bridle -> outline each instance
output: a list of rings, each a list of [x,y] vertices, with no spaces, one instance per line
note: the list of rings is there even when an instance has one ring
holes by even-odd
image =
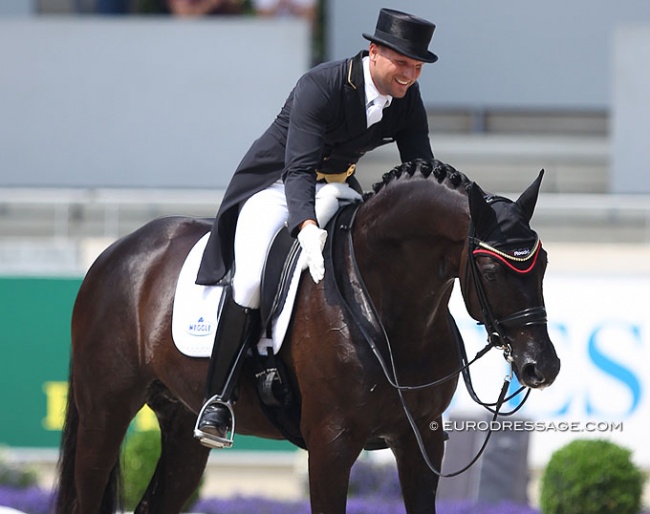
[[[474,224],[470,220],[466,270],[465,276],[470,276],[484,320],[483,324],[487,333],[488,343],[481,352],[485,353],[492,348],[502,349],[504,357],[511,367],[510,378],[512,374],[512,365],[513,361],[511,340],[507,333],[508,329],[547,323],[547,315],[545,307],[541,305],[520,310],[501,318],[497,318],[493,313],[482,280],[477,260],[478,256],[489,256],[502,263],[513,272],[523,274],[529,273],[534,269],[541,251],[541,242],[537,236],[529,253],[524,257],[513,256],[497,249],[479,239]],[[498,415],[499,401],[492,403],[486,403],[480,400],[474,390],[468,368],[467,357],[464,346],[460,344],[459,348],[463,377],[468,391],[473,401],[484,407],[495,415]],[[529,396],[530,392],[529,387],[524,398],[514,410],[505,415],[513,414],[523,407]],[[527,387],[521,386],[511,397],[515,397]],[[467,279],[464,283],[463,297],[467,298]],[[508,401],[510,397],[504,399],[502,403]],[[487,202],[494,201],[494,197]],[[457,338],[461,337],[458,331]]]
[[[527,257],[520,257],[512,256],[495,248],[480,240],[477,236],[474,224],[470,222],[468,245],[467,267],[471,278],[482,314],[490,346],[502,349],[507,362],[512,362],[512,350],[511,341],[505,330],[509,329],[547,323],[547,313],[543,305],[522,309],[502,318],[497,318],[493,313],[478,268],[477,257],[485,255],[494,258],[503,263],[513,272],[524,274],[533,271],[541,250],[541,243],[538,237]],[[512,262],[523,263],[531,262],[526,268],[522,269],[511,264]],[[462,294],[467,298],[466,287]]]
[[[420,433],[403,397],[403,391],[424,389],[442,384],[462,374],[470,395],[474,401],[493,413],[492,421],[496,421],[498,415],[507,416],[516,413],[525,403],[531,390],[525,386],[521,386],[515,393],[507,396],[512,376],[512,347],[505,329],[538,324],[546,324],[547,320],[544,305],[525,309],[499,319],[494,316],[481,280],[476,257],[487,252],[505,260],[510,256],[491,247],[478,239],[474,225],[470,222],[467,260],[469,271],[483,316],[485,326],[488,336],[488,344],[468,363],[464,342],[453,317],[449,313],[449,322],[456,341],[461,367],[447,376],[429,383],[417,385],[402,385],[398,383],[395,363],[392,352],[390,341],[361,275],[355,256],[352,230],[359,205],[353,208],[350,218],[339,225],[337,218],[334,224],[347,232],[349,255],[354,277],[360,291],[357,297],[363,300],[365,313],[361,314],[350,304],[337,279],[333,281],[341,303],[354,320],[357,327],[373,352],[388,382],[396,391],[401,401],[404,412],[411,426],[424,460],[432,472],[441,477],[451,477],[459,475],[471,467],[479,458],[486,447],[492,433],[490,429],[477,455],[463,468],[452,473],[442,473],[430,461]],[[510,365],[510,373],[506,376],[497,401],[493,403],[487,403],[480,400],[474,390],[468,368],[492,348],[499,348],[503,350],[505,359]],[[523,399],[517,407],[506,413],[500,413],[502,405],[521,393],[524,389],[528,389]],[[375,339],[382,340],[389,353],[390,369],[376,343]],[[529,269],[533,269],[542,244],[538,240],[533,251],[528,258],[535,259]]]

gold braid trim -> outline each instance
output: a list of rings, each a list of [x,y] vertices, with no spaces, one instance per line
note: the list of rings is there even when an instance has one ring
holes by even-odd
[[[353,63],[353,60],[350,60],[349,70],[348,73],[347,80],[350,86],[354,89],[356,90],[357,88],[351,80],[351,76]]]
[[[538,237],[535,243],[534,247],[526,257],[518,257],[512,256],[493,247],[479,240],[479,246],[509,260],[517,262],[524,262],[532,258],[536,253],[538,249],[540,242]]]

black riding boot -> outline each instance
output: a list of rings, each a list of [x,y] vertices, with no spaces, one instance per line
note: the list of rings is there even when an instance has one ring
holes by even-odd
[[[234,431],[234,416],[231,403],[232,396],[237,384],[248,346],[260,333],[260,325],[259,310],[241,307],[232,300],[231,288],[227,286],[223,292],[225,296],[209,367],[206,385],[205,403],[199,414],[193,435],[204,445],[213,448],[232,447]]]

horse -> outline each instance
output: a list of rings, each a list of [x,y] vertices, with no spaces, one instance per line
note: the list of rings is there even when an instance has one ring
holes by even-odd
[[[435,420],[442,427],[442,416],[455,391],[460,370],[458,342],[447,306],[457,278],[469,314],[497,336],[520,383],[532,389],[551,385],[561,366],[547,331],[542,284],[548,258],[529,222],[537,200],[542,174],[514,201],[486,193],[462,173],[439,161],[415,161],[393,168],[364,197],[342,240],[342,250],[333,267],[346,271],[357,313],[370,313],[367,324],[381,333],[382,342],[370,341],[349,309],[345,308],[331,279],[315,284],[306,272],[302,274],[289,330],[277,357],[283,361],[301,400],[300,430],[308,453],[308,477],[311,508],[313,513],[344,514],[351,467],[369,442],[381,440],[395,455],[406,512],[435,513],[435,498],[446,433],[428,428]],[[132,418],[145,403],[155,412],[161,430],[161,454],[149,485],[135,513],[177,514],[199,484],[210,450],[192,438],[196,414],[201,409],[208,359],[186,357],[174,348],[170,324],[176,280],[187,253],[210,228],[213,220],[174,216],[154,220],[112,244],[94,262],[82,282],[73,308],[69,389],[58,470],[57,514],[112,514],[118,506],[119,451]],[[243,372],[236,403],[237,433],[275,439],[285,437],[261,410],[255,384]],[[413,430],[420,432],[421,449]],[[408,387],[433,382],[429,387]],[[335,273],[328,267],[326,277]]]

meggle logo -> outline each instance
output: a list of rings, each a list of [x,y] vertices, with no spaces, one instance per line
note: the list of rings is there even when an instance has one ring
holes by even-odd
[[[189,324],[187,332],[191,335],[198,336],[204,336],[212,334],[214,330],[214,323],[206,322],[203,317],[199,317],[197,322]]]

